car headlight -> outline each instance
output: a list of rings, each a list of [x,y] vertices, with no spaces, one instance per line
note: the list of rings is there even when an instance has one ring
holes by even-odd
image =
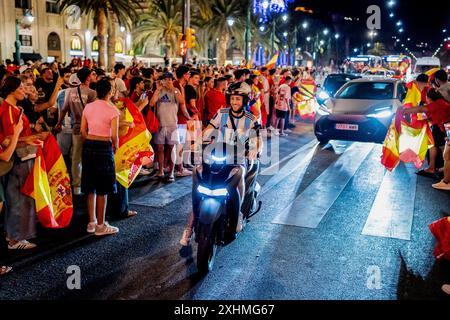
[[[324,116],[329,115],[331,114],[331,110],[327,108],[327,107],[323,105],[318,105],[320,106],[316,107],[316,111],[319,115]]]
[[[197,189],[198,192],[207,196],[214,197],[220,197],[227,196],[228,194],[228,192],[226,188],[214,189],[210,189],[204,186],[200,185],[199,185]]]
[[[374,110],[374,113],[367,115],[367,117],[376,118],[380,119],[381,118],[388,118],[392,116],[393,114],[392,107],[387,107],[385,108],[379,108]]]
[[[322,91],[318,94],[318,98],[322,100],[326,100],[330,98],[330,96],[326,91]]]

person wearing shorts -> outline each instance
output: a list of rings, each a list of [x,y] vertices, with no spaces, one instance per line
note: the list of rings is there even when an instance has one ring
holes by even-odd
[[[159,168],[158,177],[162,179],[165,177],[164,168],[168,167],[169,174],[168,179],[169,183],[175,181],[174,172],[174,162],[172,159],[172,153],[174,146],[180,143],[180,140],[178,128],[178,110],[180,105],[184,103],[182,93],[174,87],[173,82],[174,78],[172,74],[167,72],[162,77],[161,83],[158,86],[150,102],[150,106],[155,107],[155,114],[159,122],[159,128],[154,137],[154,142],[157,148],[157,159]],[[186,110],[182,110],[186,113],[187,118],[190,118]]]
[[[286,136],[288,135],[284,132],[285,128],[285,123],[289,113],[290,108],[291,94],[291,90],[290,86],[292,79],[289,75],[285,79],[285,83],[280,86],[277,93],[275,107],[276,120],[276,124],[275,129],[281,128],[280,130],[279,136]],[[278,131],[275,130],[275,135],[278,135]]]

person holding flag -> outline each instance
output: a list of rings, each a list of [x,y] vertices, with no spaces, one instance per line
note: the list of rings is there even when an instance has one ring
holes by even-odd
[[[118,233],[119,229],[108,224],[105,220],[107,197],[108,193],[115,193],[117,189],[116,184],[116,176],[114,158],[114,151],[119,148],[119,120],[120,112],[109,102],[112,95],[112,85],[106,78],[98,82],[96,89],[98,100],[88,104],[83,111],[80,131],[84,141],[83,147],[82,164],[83,168],[81,180],[81,186],[82,192],[88,195],[88,200],[89,222],[87,229],[87,233],[95,233],[96,236],[100,236]]]
[[[428,119],[433,125],[443,132],[445,132],[444,124],[450,122],[450,103],[443,99],[442,95],[438,91],[434,89],[430,89],[427,94],[428,104],[422,107],[418,107],[412,108],[401,109],[402,114],[413,114],[421,112],[425,112]],[[444,153],[444,179],[440,182],[433,185],[433,188],[443,190],[450,190],[450,149],[449,142],[445,143],[444,139],[445,148]]]

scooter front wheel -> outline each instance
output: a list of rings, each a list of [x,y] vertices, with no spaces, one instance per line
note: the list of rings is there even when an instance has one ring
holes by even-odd
[[[198,243],[197,258],[197,269],[200,274],[206,274],[213,269],[214,262],[217,249],[217,245],[215,239],[215,235],[214,231],[213,226],[200,223],[198,229],[198,235],[197,239]]]

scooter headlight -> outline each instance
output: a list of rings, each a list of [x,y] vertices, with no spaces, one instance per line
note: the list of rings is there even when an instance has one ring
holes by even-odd
[[[204,186],[200,185],[199,184],[197,191],[198,189],[198,192],[204,195],[212,197],[223,197],[228,195],[228,192],[226,188],[214,189],[210,189]]]
[[[211,158],[214,162],[219,163],[224,163],[227,159],[227,157],[226,156],[220,157],[213,154],[212,156],[211,154]]]

